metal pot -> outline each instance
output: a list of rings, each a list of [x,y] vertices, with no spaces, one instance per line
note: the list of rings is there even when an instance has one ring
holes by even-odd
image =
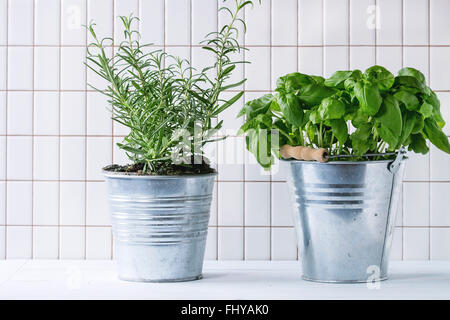
[[[120,174],[105,172],[108,189],[108,195],[111,214],[115,248],[115,257],[117,261],[120,279],[132,281],[151,282],[172,282],[196,280],[202,278],[202,271],[214,181],[216,174],[176,176],[141,176]]]
[[[362,282],[386,279],[391,245],[394,231],[396,215],[404,169],[404,158],[402,152],[395,161],[365,161],[361,162],[339,161],[324,163],[301,161],[290,161],[290,175],[289,182],[291,194],[295,200],[294,221],[298,239],[298,246],[302,263],[304,280],[345,283],[352,282]]]

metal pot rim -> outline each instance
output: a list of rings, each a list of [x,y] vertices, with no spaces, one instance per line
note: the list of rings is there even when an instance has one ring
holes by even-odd
[[[197,174],[175,175],[139,175],[135,173],[113,172],[102,170],[102,172],[105,177],[112,178],[116,178],[139,179],[180,179],[199,178],[204,177],[217,176],[218,172],[216,171],[212,173],[202,174]]]
[[[292,159],[288,160],[284,159],[280,159],[280,161],[287,162],[303,163],[308,164],[329,165],[338,165],[345,164],[352,165],[359,164],[380,163],[387,163],[385,164],[391,163],[395,161],[395,159],[387,160],[375,160],[355,161],[333,161],[321,163],[322,162],[312,161],[296,160]]]

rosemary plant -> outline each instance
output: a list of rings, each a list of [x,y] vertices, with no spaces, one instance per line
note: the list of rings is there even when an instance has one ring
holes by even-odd
[[[246,30],[245,21],[239,17],[246,6],[253,5],[252,1],[234,0],[235,4],[232,9],[224,6],[219,9],[228,15],[230,21],[218,31],[209,33],[203,42],[203,48],[215,57],[215,63],[200,70],[193,68],[191,61],[172,56],[161,50],[153,50],[150,44],[141,44],[139,32],[132,28],[133,22],[139,18],[132,16],[121,16],[125,40],[119,44],[115,54],[110,58],[106,53],[106,48],[114,45],[114,40],[110,38],[99,39],[95,31],[95,22],[87,27],[93,39],[87,50],[87,66],[100,77],[106,80],[108,84],[106,88],[92,88],[107,96],[112,109],[113,120],[129,128],[129,133],[118,146],[125,151],[128,157],[133,163],[133,168],[137,168],[144,174],[171,174],[175,165],[182,172],[197,165],[205,165],[203,149],[206,143],[219,140],[214,134],[222,127],[222,121],[215,123],[214,119],[241,98],[244,92],[239,92],[230,99],[224,100],[221,95],[225,91],[242,85],[247,79],[228,84],[230,78],[237,65],[247,61],[234,61],[231,57],[243,50],[237,39],[239,35],[238,27],[241,23]]]

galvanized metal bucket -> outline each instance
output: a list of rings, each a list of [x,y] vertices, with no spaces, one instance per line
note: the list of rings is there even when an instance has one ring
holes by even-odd
[[[150,282],[172,282],[196,280],[201,278],[205,249],[214,181],[216,174],[210,174],[186,176],[135,176],[105,172],[108,189],[109,204],[112,217],[112,224],[115,248],[115,257],[117,261],[120,279],[131,281]]]
[[[387,276],[390,249],[393,237],[397,209],[404,168],[404,158],[402,152],[395,161],[367,161],[361,162],[337,161],[326,163],[299,161],[290,161],[290,191],[295,203],[294,218],[303,270],[303,278],[310,281],[348,283],[384,280]]]

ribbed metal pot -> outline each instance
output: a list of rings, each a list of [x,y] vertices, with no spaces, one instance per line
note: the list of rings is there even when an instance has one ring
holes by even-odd
[[[378,161],[356,162],[338,161],[326,163],[299,161],[290,161],[290,176],[289,181],[291,196],[295,201],[294,219],[303,271],[303,278],[311,281],[344,283],[373,281],[386,279],[391,245],[393,236],[397,209],[404,168],[404,159],[397,160],[394,166],[392,161]]]
[[[185,176],[135,176],[105,172],[108,189],[108,195],[113,229],[115,257],[117,261],[120,279],[132,281],[151,282],[173,282],[201,279],[214,181],[216,174],[212,174]]]

